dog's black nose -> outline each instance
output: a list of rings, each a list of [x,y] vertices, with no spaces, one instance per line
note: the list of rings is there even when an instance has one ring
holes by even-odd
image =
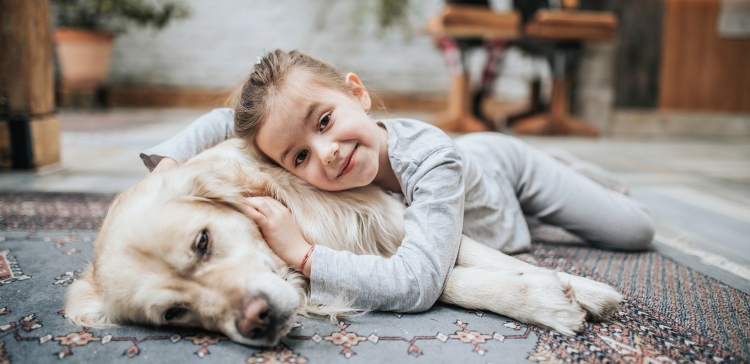
[[[268,302],[262,298],[254,298],[247,303],[244,308],[242,314],[236,324],[238,331],[245,337],[252,339],[256,339],[262,337],[269,327]]]

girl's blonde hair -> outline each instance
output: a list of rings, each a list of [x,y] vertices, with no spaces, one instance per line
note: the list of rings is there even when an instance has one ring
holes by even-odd
[[[351,95],[354,89],[346,81],[346,75],[334,66],[322,60],[298,50],[287,52],[278,49],[264,56],[256,65],[242,86],[238,96],[235,92],[234,113],[234,125],[235,135],[244,140],[258,152],[263,155],[256,142],[256,137],[263,122],[267,117],[272,106],[274,100],[283,94],[291,72],[306,71],[308,76],[304,80],[312,82],[312,86],[319,86],[344,92]]]

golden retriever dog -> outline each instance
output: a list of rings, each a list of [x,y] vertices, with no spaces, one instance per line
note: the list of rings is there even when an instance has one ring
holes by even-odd
[[[308,242],[361,254],[394,255],[404,235],[403,204],[375,186],[340,192],[322,192],[288,172],[250,156],[240,140],[227,141],[202,153],[177,168],[152,173],[120,194],[110,208],[96,241],[93,260],[84,277],[70,286],[66,295],[66,314],[72,322],[82,326],[97,327],[127,323],[198,327],[220,332],[237,342],[253,346],[274,346],[292,328],[296,314],[337,317],[355,313],[344,296],[336,303],[324,305],[309,301],[309,281],[272,253],[254,222],[244,214],[244,197],[262,195],[275,197],[291,210]],[[470,309],[491,311],[526,323],[540,325],[572,336],[586,327],[586,317],[597,320],[604,319],[617,309],[622,296],[608,285],[584,278],[533,266],[463,236],[455,267],[439,300]]]

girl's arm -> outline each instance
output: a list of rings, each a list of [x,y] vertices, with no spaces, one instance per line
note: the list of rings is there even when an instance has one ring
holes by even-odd
[[[146,166],[152,171],[159,163],[163,158],[168,157],[180,164],[204,150],[214,146],[221,142],[234,136],[233,121],[234,117],[234,113],[233,109],[227,108],[215,109],[197,119],[187,127],[171,138],[164,142],[158,145],[143,151],[140,156]]]
[[[412,202],[404,212],[404,218],[406,234],[396,254],[388,258],[377,256],[359,256],[347,251],[338,251],[322,246],[317,246],[310,257],[311,279],[311,300],[318,302],[331,302],[340,296],[353,300],[354,307],[359,309],[405,312],[419,312],[429,309],[441,295],[447,278],[455,263],[459,248],[463,222],[464,187],[461,158],[455,148],[445,148],[437,151],[417,167],[404,189],[413,196],[407,196]]]

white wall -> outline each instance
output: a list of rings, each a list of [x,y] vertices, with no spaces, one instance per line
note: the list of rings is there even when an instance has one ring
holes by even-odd
[[[374,33],[374,17],[358,15],[356,1],[336,0],[313,1],[305,0],[188,0],[193,16],[187,20],[173,23],[161,32],[149,30],[135,30],[117,40],[111,68],[112,82],[118,84],[185,86],[224,88],[242,80],[264,49],[302,49],[331,62],[344,69],[353,70],[375,87],[398,91],[413,90],[416,83],[428,90],[443,90],[445,82],[445,73],[439,52],[428,37],[417,35],[408,41],[395,31],[378,38]],[[424,12],[431,14],[439,8],[440,1],[422,1]]]
[[[244,77],[262,51],[280,48],[286,50],[301,49],[332,62],[343,69],[358,73],[369,87],[383,91],[441,93],[447,92],[448,79],[440,53],[429,36],[419,31],[428,18],[436,13],[444,3],[440,0],[411,0],[413,7],[410,12],[413,34],[410,39],[395,30],[378,36],[373,12],[366,12],[365,7],[374,5],[374,0],[187,0],[194,14],[189,19],[173,23],[161,32],[136,29],[117,39],[111,67],[110,82],[114,85],[163,86],[225,89],[234,85]],[[499,86],[507,96],[524,97],[527,79],[534,70],[517,57],[512,56]],[[507,8],[510,0],[493,1],[493,7],[497,9]]]

